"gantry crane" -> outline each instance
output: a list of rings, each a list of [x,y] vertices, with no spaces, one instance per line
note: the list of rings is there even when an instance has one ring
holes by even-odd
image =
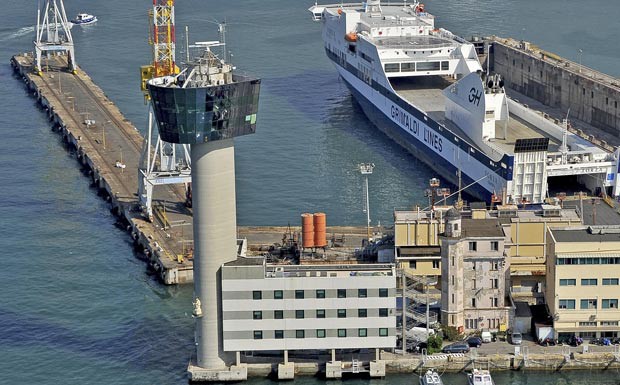
[[[152,198],[154,185],[184,184],[186,188],[186,199],[191,205],[191,172],[189,150],[188,145],[180,145],[182,149],[180,159],[177,159],[177,150],[175,144],[165,142],[161,140],[158,133],[154,148],[152,144],[153,128],[154,123],[152,106],[147,93],[147,83],[151,78],[166,76],[172,76],[180,73],[175,61],[175,31],[174,0],[153,0],[153,7],[149,14],[150,31],[149,42],[152,46],[152,63],[141,67],[141,88],[144,92],[145,100],[149,106],[148,127],[143,146],[138,174],[139,184],[138,194],[141,207],[149,220],[153,220]]]

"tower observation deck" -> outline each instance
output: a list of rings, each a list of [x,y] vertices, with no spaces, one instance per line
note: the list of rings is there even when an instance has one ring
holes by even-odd
[[[260,79],[239,75],[233,72],[233,66],[218,57],[210,48],[220,44],[213,42],[203,44],[204,52],[185,67],[178,75],[158,77],[148,81],[147,86],[152,101],[155,118],[161,138],[166,142],[191,145],[194,224],[194,281],[195,287],[194,312],[196,323],[197,366],[215,372],[225,372],[231,361],[222,350],[221,294],[218,283],[221,265],[237,259],[234,146],[233,137],[255,133],[260,84]]]

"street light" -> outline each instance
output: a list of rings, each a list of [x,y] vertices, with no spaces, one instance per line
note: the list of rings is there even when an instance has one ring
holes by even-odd
[[[582,55],[583,51],[582,49],[578,49],[579,57],[579,68],[578,72],[581,73],[582,71]]]
[[[371,175],[375,166],[374,163],[362,163],[358,165],[360,172],[365,178],[365,205],[364,210],[367,214],[367,235],[369,241],[370,239],[370,227],[371,219],[370,221],[369,198],[368,175]]]

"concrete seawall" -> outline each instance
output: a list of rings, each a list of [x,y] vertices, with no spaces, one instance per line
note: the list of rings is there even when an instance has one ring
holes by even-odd
[[[491,71],[502,74],[506,83],[506,87],[546,105],[559,110],[563,119],[570,108],[569,119],[578,119],[603,131],[609,135],[595,135],[613,145],[620,145],[620,80],[541,49],[527,42],[521,42],[511,39],[492,37]]]
[[[14,56],[10,61],[15,73],[19,75],[24,82],[28,91],[46,112],[54,130],[62,137],[63,141],[76,155],[77,160],[92,181],[93,186],[110,203],[112,211],[131,236],[138,251],[156,272],[164,284],[176,284],[192,281],[192,261],[179,261],[175,256],[174,245],[154,224],[144,219],[136,205],[137,177],[137,166],[130,170],[131,165],[137,165],[140,147],[143,139],[139,133],[122,115],[118,109],[92,81],[86,74],[79,70],[77,76],[58,69],[53,73],[44,72],[42,76],[32,73],[33,55],[23,54]],[[111,149],[112,145],[100,147],[100,140],[96,138],[88,126],[82,124],[83,118],[73,105],[69,106],[62,89],[61,78],[65,82],[64,86],[65,90],[72,86],[74,91],[80,90],[96,101],[96,108],[111,116],[118,125],[107,127],[107,134],[112,142],[116,134],[121,140],[127,150],[120,156],[129,167],[126,174],[123,169],[114,167],[115,159],[119,159],[118,148]],[[80,100],[84,105],[87,101]]]

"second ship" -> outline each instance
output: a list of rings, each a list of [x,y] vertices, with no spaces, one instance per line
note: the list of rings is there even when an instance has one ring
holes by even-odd
[[[582,186],[593,192],[614,196],[620,194],[618,151],[610,152],[568,131],[567,121],[557,124],[545,118],[539,113],[507,97],[501,76],[484,73],[474,46],[464,39],[442,28],[436,28],[434,18],[419,2],[383,5],[379,0],[369,0],[358,4],[315,5],[309,9],[314,20],[322,22],[325,51],[369,119],[381,130],[455,185],[466,187],[466,192],[486,201],[500,201],[506,204],[541,203],[552,197],[548,186],[549,177],[566,178],[558,183],[575,192]]]

